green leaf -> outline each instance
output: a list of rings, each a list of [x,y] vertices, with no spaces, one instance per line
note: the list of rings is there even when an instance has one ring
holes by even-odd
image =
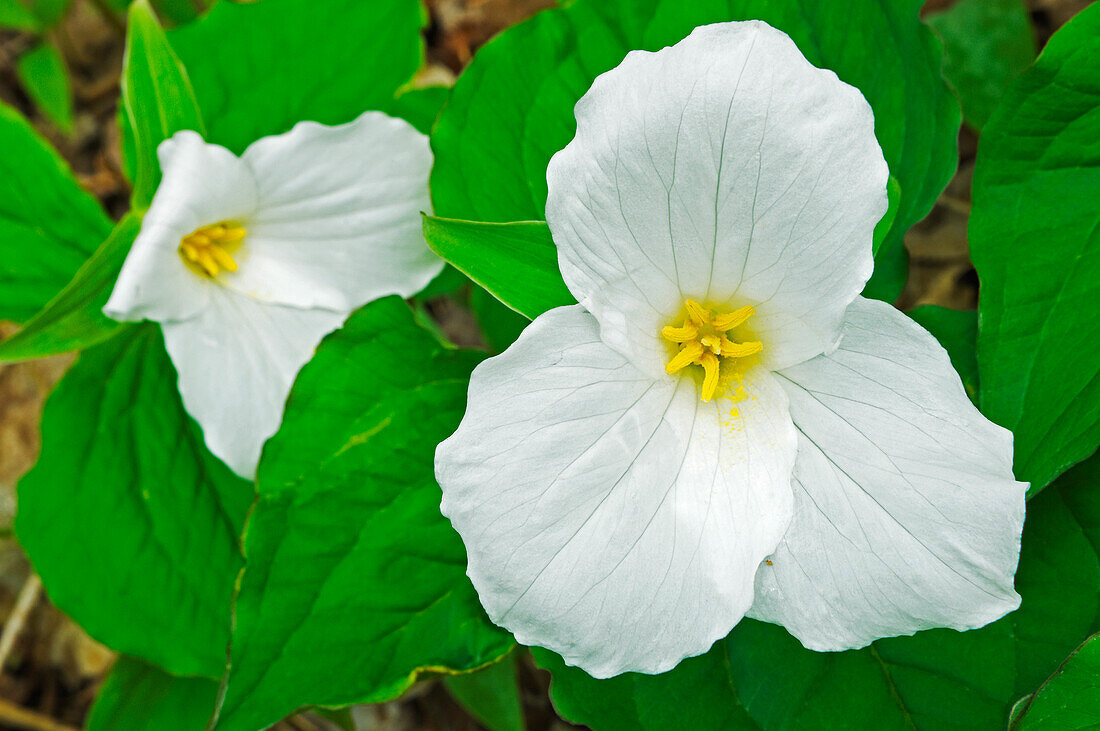
[[[559,656],[537,647],[532,650],[538,664],[552,673],[551,694],[556,711],[567,720],[588,725],[596,731],[627,729],[690,729],[697,731],[716,729],[731,731],[757,728],[741,704],[731,683],[728,662],[718,647],[705,655],[685,660],[673,671],[659,675],[628,673],[605,680],[595,680],[577,668],[566,666]]]
[[[34,14],[19,0],[0,0],[0,29],[8,28],[16,30],[35,31],[39,30],[39,23]]]
[[[114,335],[123,325],[105,316],[102,311],[128,252],[140,228],[140,218],[129,213],[117,226],[104,243],[78,271],[70,283],[19,331],[0,343],[0,362],[15,362],[83,349],[99,343]]]
[[[395,698],[425,670],[470,670],[501,657],[512,645],[511,638],[488,621],[468,580],[463,544],[439,510],[441,492],[434,478],[433,457],[436,444],[454,431],[463,413],[469,376],[480,355],[446,349],[413,322],[412,312],[400,298],[390,297],[371,303],[353,315],[343,329],[329,336],[299,375],[289,397],[281,429],[267,444],[257,473],[259,497],[247,527],[244,549],[249,561],[238,592],[227,689],[217,729],[263,728],[303,705],[337,706]]]
[[[120,652],[141,657],[175,674],[219,677],[224,670],[232,589],[242,563],[237,540],[254,492],[249,484],[234,475],[205,449],[199,427],[185,414],[177,388],[177,376],[165,350],[159,327],[147,324],[124,329],[118,336],[85,352],[48,400],[43,417],[43,441],[39,462],[20,483],[16,531],[20,542],[41,577],[52,601],[98,640]]]
[[[57,25],[71,5],[72,0],[27,0],[32,11],[38,19],[41,27],[45,28],[49,28]]]
[[[446,219],[424,216],[424,235],[430,247],[438,254],[513,309],[531,319],[552,308],[577,303],[563,282],[557,266],[557,250],[546,224],[541,222],[489,223]]]
[[[901,203],[901,189],[897,179],[892,174],[887,181],[888,210],[875,226],[873,233],[872,251],[875,258],[875,267],[872,279],[863,292],[864,296],[880,298],[892,302],[902,290],[908,277],[908,259],[903,249],[895,249],[891,255],[878,256],[888,242],[892,242],[896,232],[893,226]]]
[[[218,686],[216,681],[204,678],[173,676],[136,658],[122,655],[117,661],[100,689],[85,726],[86,731],[193,731],[204,728],[214,709]]]
[[[467,285],[469,281],[466,276],[452,266],[446,264],[443,269],[425,288],[415,295],[415,299],[422,302],[438,297],[455,293]]]
[[[409,89],[397,96],[387,111],[392,114],[403,118],[424,134],[429,134],[442,108],[448,99],[450,92],[450,87],[440,86]]]
[[[948,352],[952,365],[959,374],[967,394],[971,400],[977,403],[979,391],[978,386],[978,366],[976,354],[976,344],[978,328],[977,312],[954,310],[932,305],[928,305],[915,308],[905,313],[931,333]]]
[[[1094,634],[1065,659],[1052,676],[1033,694],[1025,699],[1014,708],[1009,730],[1075,731],[1100,728],[1100,638]]]
[[[900,204],[901,194],[900,186],[897,179],[891,175],[887,182],[888,210],[878,222],[875,227],[873,234],[873,254],[877,254],[890,233]],[[905,267],[901,271],[905,274]],[[901,286],[905,285],[903,280]]]
[[[65,162],[31,127],[20,113],[0,103],[0,204],[0,318],[24,321],[32,316],[67,284],[82,264],[111,231],[111,222],[95,199],[80,188]]]
[[[199,16],[199,9],[209,4],[203,0],[154,0],[158,11],[170,24],[179,25],[193,21]]]
[[[1100,627],[1100,460],[1100,456],[1080,465],[1029,504],[1016,587],[1023,598],[1021,609],[984,628],[964,633],[935,629],[907,637],[883,639],[862,650],[837,653],[808,652],[780,627],[746,619],[704,656],[684,660],[676,669],[658,676],[627,674],[608,680],[595,680],[545,650],[534,650],[537,661],[553,673],[552,695],[556,708],[566,719],[599,729],[762,729],[819,728],[930,729],[1003,729],[1013,701],[1035,688],[1082,639]]]
[[[123,149],[129,176],[134,182],[132,206],[139,211],[148,207],[159,184],[161,174],[156,150],[161,143],[180,130],[195,130],[205,135],[202,117],[186,70],[169,44],[165,34],[147,0],[137,0],[130,6],[127,40],[121,84],[122,100],[120,111],[122,118]]]
[[[170,33],[171,41],[186,65],[208,125],[209,139],[239,154],[258,138],[284,132],[302,119],[331,125],[347,122],[369,109],[389,110],[398,89],[408,81],[423,62],[423,43],[420,34],[425,12],[416,0],[331,0],[322,3],[311,0],[266,0],[255,4],[220,3],[205,16]]]
[[[170,25],[181,25],[194,20],[221,0],[151,0],[153,6],[161,17]],[[125,12],[132,0],[101,0],[107,8],[120,12]],[[69,0],[50,0],[56,2]]]
[[[927,22],[944,42],[945,52],[943,74],[958,93],[966,122],[977,130],[981,130],[1009,85],[1036,57],[1036,45],[1027,9],[1023,0],[962,0],[945,11],[928,16]]]
[[[524,731],[525,727],[518,681],[517,653],[510,653],[504,659],[476,672],[444,676],[444,683],[451,694],[468,712],[490,731]]]
[[[73,103],[67,68],[58,50],[52,43],[44,42],[20,57],[16,65],[16,71],[23,86],[33,101],[44,114],[57,124],[60,129],[67,134],[71,134],[73,130]]]
[[[973,185],[973,208],[969,226],[970,251],[981,281],[978,357],[981,377],[981,408],[989,418],[1015,432],[1015,474],[1037,492],[1067,467],[1095,452],[1100,441],[1100,318],[1096,317],[1100,277],[1100,143],[1100,5],[1089,6],[1054,35],[1038,61],[1012,86],[984,129],[978,152]]]
[[[835,70],[841,79],[859,88],[874,108],[877,135],[901,194],[893,224],[878,252],[876,273],[866,291],[869,295],[892,301],[904,282],[905,256],[901,241],[905,231],[928,212],[957,167],[956,141],[961,113],[940,75],[940,48],[932,33],[916,18],[921,0],[860,0],[848,3],[823,3],[816,0],[709,0],[701,3],[678,0],[580,0],[544,12],[508,30],[483,47],[459,79],[434,131],[432,190],[435,212],[441,217],[496,222],[544,219],[546,168],[551,155],[569,142],[575,131],[573,107],[597,75],[617,65],[630,49],[654,50],[680,41],[696,26],[720,21],[760,19],[790,34],[812,64]]]

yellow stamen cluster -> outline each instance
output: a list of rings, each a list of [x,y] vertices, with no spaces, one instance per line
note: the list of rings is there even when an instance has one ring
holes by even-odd
[[[666,365],[666,372],[673,374],[690,365],[702,366],[704,373],[701,396],[704,402],[712,400],[719,383],[720,358],[743,358],[763,351],[763,344],[758,341],[740,343],[730,340],[726,333],[746,322],[755,311],[751,305],[726,313],[714,313],[690,298],[684,302],[687,316],[682,326],[667,326],[662,329],[661,336],[671,342],[678,344],[678,349]]]
[[[182,239],[179,248],[181,257],[192,270],[201,275],[212,278],[222,270],[235,271],[239,268],[231,254],[239,248],[246,235],[244,228],[223,222],[199,228]]]

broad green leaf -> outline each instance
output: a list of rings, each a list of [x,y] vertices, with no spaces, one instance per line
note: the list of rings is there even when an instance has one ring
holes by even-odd
[[[492,222],[543,220],[546,195],[546,166],[552,154],[566,145],[576,131],[573,107],[597,75],[617,65],[630,49],[655,50],[683,39],[695,26],[719,21],[761,19],[789,34],[812,63],[836,71],[841,79],[861,89],[875,111],[877,135],[900,193],[894,222],[878,253],[876,273],[867,290],[868,295],[892,301],[904,282],[905,256],[901,241],[905,231],[928,212],[956,168],[960,110],[940,76],[940,44],[917,18],[921,0],[863,0],[825,4],[816,0],[580,0],[544,12],[508,30],[482,48],[457,83],[432,136],[436,160],[431,182],[435,212],[441,217]]]
[[[554,307],[577,303],[563,282],[557,266],[557,250],[552,240],[549,229],[544,222],[485,223],[437,218],[426,216],[424,220],[424,234],[429,245],[434,251],[510,307],[530,319]]]
[[[943,74],[958,93],[966,122],[978,131],[985,125],[1008,85],[1036,58],[1036,43],[1024,0],[962,0],[947,10],[927,17],[927,22],[944,42],[945,54]]]
[[[218,686],[217,682],[206,678],[173,676],[136,658],[123,656],[118,659],[98,693],[85,727],[86,731],[194,731],[204,728],[214,709]]]
[[[73,132],[73,103],[67,68],[57,48],[52,43],[44,42],[20,57],[16,66],[16,70],[22,84],[30,97],[43,113],[58,125],[60,129],[66,133]]]
[[[1100,727],[1100,639],[1094,634],[1073,652],[1047,681],[1032,695],[1024,699],[1014,710],[1009,729],[1013,731],[1081,731]]]
[[[897,179],[891,175],[887,182],[888,210],[875,226],[873,234],[873,252],[876,256],[890,234],[900,204],[901,194],[900,186]],[[907,272],[907,267],[902,267],[901,271],[903,278],[898,286],[904,286],[904,276]]]
[[[0,104],[0,201],[0,318],[27,321],[66,285],[83,263],[111,231],[111,222],[93,197],[81,189],[65,162],[31,127],[20,114],[6,105]]]
[[[511,653],[502,660],[478,671],[445,676],[443,681],[451,695],[473,716],[490,731],[524,731],[525,726],[519,688],[517,658],[516,653]]]
[[[157,152],[159,144],[180,130],[192,130],[205,133],[201,114],[186,70],[169,44],[165,34],[147,0],[137,0],[130,6],[127,40],[121,84],[122,102],[120,113],[122,119],[123,147],[129,176],[134,182],[132,206],[139,211],[148,207],[160,181],[160,171]]]
[[[453,266],[445,265],[443,269],[425,288],[414,296],[419,301],[425,301],[436,297],[454,293],[466,286],[469,282],[468,278]]]
[[[637,729],[677,729],[738,731],[759,728],[748,715],[731,683],[728,663],[719,648],[701,656],[685,660],[673,671],[659,675],[629,673],[605,680],[595,680],[577,668],[566,666],[558,655],[535,647],[533,653],[539,665],[552,673],[551,695],[556,711],[566,720],[587,725],[596,731],[623,731]]]
[[[237,596],[228,685],[217,729],[263,728],[303,705],[337,706],[390,699],[402,693],[424,670],[470,670],[501,657],[512,645],[511,637],[488,622],[465,574],[466,560],[462,542],[439,511],[441,492],[434,478],[433,457],[436,444],[455,430],[464,410],[469,373],[480,357],[473,353],[448,350],[415,324],[409,308],[399,297],[389,297],[367,305],[321,344],[314,359],[302,369],[291,392],[280,431],[267,443],[258,471],[258,499],[246,530],[244,548],[248,561]]]
[[[424,134],[429,134],[442,108],[448,99],[451,88],[443,86],[432,86],[421,88],[413,88],[399,94],[392,103],[387,111],[406,120]]]
[[[808,652],[780,626],[745,620],[703,656],[686,660],[675,669],[659,676],[628,674],[604,681],[595,680],[545,650],[535,650],[536,659],[553,673],[552,698],[563,717],[596,729],[783,729],[800,728],[949,729],[1004,729],[1013,701],[1034,689],[1082,639],[1100,627],[1100,465],[1099,456],[1068,472],[1057,484],[1030,502],[1016,587],[1023,598],[1021,609],[984,628],[964,633],[934,629],[909,637],[883,639],[862,650],[837,653]]]
[[[153,0],[158,11],[170,24],[179,25],[193,21],[197,18],[201,9],[213,4],[204,0]]]
[[[55,26],[62,18],[72,3],[72,0],[27,0],[27,3],[39,21],[42,28],[49,28]]]
[[[151,0],[153,7],[168,24],[179,25],[192,21],[221,0]],[[131,4],[131,0],[101,0],[103,8],[121,13],[124,13]],[[51,0],[57,2],[63,0]]]
[[[39,29],[39,22],[33,13],[19,0],[0,0],[0,29],[11,29],[29,31],[35,31]]]
[[[411,78],[423,61],[423,44],[420,34],[425,12],[416,0],[327,0],[267,0],[252,4],[221,2],[202,18],[170,33],[171,40],[189,72],[210,133],[208,139],[239,153],[260,137],[286,132],[298,121],[311,120],[331,125],[347,122],[369,109],[390,110],[397,90]]]
[[[1015,475],[1038,491],[1069,466],[1091,455],[1100,443],[1100,319],[1096,314],[1100,273],[1100,3],[1084,10],[1054,35],[1035,65],[1012,85],[983,131],[976,163],[969,233],[971,254],[981,280],[978,356],[981,380],[981,408],[989,418],[1015,432]]]
[[[237,477],[206,451],[199,428],[184,412],[177,389],[177,375],[165,351],[159,327],[149,324],[124,329],[119,335],[85,352],[48,400],[43,417],[43,445],[38,463],[20,483],[16,533],[41,578],[52,601],[99,641],[122,653],[135,655],[177,674],[218,677],[223,673],[230,626],[229,606],[234,583],[242,563],[237,540],[253,495],[251,485]]]
[[[123,325],[105,316],[101,310],[108,299],[123,262],[140,228],[140,219],[132,214],[127,214],[103,244],[78,271],[70,283],[19,331],[0,343],[0,362],[14,362],[83,349],[99,343],[112,336]]]
[[[967,394],[973,402],[978,402],[978,367],[976,355],[976,344],[978,328],[977,312],[954,310],[932,305],[916,307],[906,313],[919,324],[932,333],[948,352],[953,366],[959,374]]]

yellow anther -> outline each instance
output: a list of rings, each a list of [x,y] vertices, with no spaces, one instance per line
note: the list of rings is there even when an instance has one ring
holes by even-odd
[[[739,368],[728,361],[733,359],[749,357],[763,351],[763,345],[760,341],[736,342],[725,334],[746,322],[754,312],[753,306],[745,306],[731,312],[714,314],[695,300],[687,299],[684,306],[688,318],[682,326],[669,325],[663,328],[660,333],[663,338],[680,346],[667,363],[666,370],[669,374],[675,374],[690,365],[702,366],[703,372],[703,381],[700,394],[703,401],[710,401],[717,393],[721,384],[728,384]],[[732,372],[724,369],[734,367]],[[726,388],[722,385],[723,394]]]
[[[764,347],[760,341],[753,341],[742,343],[735,343],[722,336],[721,341],[721,352],[715,351],[718,354],[727,357],[739,358],[751,356],[762,351]]]
[[[704,352],[701,357],[699,364],[704,368],[704,379],[701,391],[701,397],[704,402],[708,402],[713,398],[719,379],[719,361],[718,356],[710,352]]]
[[[682,327],[668,326],[664,327],[661,333],[664,338],[673,342],[685,342],[693,340],[698,336],[698,327],[688,319]]]
[[[223,245],[227,243],[235,243],[243,240],[246,235],[246,230],[241,227],[226,228],[222,236],[222,241]]]
[[[208,250],[212,258],[223,268],[230,271],[236,271],[238,266],[234,259],[220,246],[211,246]]]
[[[673,374],[685,367],[694,363],[704,352],[703,346],[696,341],[691,341],[683,345],[678,352],[666,365],[666,370],[669,374]]]
[[[703,307],[694,300],[688,299],[685,302],[685,308],[691,321],[697,326],[701,326],[710,322],[711,318],[711,314],[709,310]]]
[[[208,276],[213,277],[218,273],[218,267],[217,263],[208,249],[199,249],[197,252],[197,262],[202,268]]]
[[[230,271],[237,271],[238,265],[232,255],[241,245],[246,235],[245,229],[225,223],[219,223],[200,228],[183,238],[179,247],[181,257],[186,265],[193,271],[202,276],[213,278],[223,270]]]
[[[719,331],[724,332],[734,328],[746,322],[755,311],[751,305],[742,307],[732,312],[716,315],[711,322],[715,329]]]

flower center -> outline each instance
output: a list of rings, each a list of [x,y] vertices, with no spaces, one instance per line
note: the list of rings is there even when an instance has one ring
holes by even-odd
[[[672,375],[691,365],[701,366],[703,370],[701,397],[704,402],[710,401],[718,388],[722,359],[738,359],[757,354],[764,349],[760,341],[738,343],[730,339],[727,333],[746,322],[755,311],[752,306],[745,306],[728,313],[714,313],[693,300],[687,298],[685,305],[687,316],[682,326],[668,325],[661,330],[661,337],[678,345],[678,350],[667,363],[666,371]]]
[[[235,271],[239,268],[231,254],[240,248],[246,234],[246,229],[227,222],[201,227],[182,239],[179,248],[180,255],[184,262],[191,270],[204,277],[213,278],[222,270]]]

